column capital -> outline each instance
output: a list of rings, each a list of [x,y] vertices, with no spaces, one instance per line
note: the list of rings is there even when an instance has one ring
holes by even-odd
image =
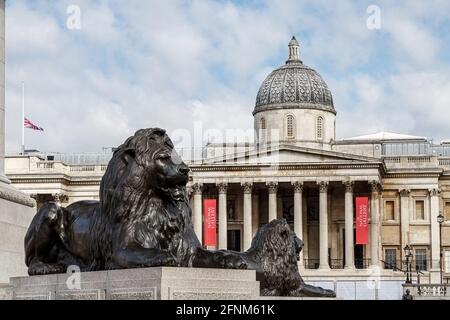
[[[403,197],[409,197],[409,196],[411,192],[411,190],[409,189],[400,189],[399,192],[400,196]]]
[[[300,193],[303,192],[304,185],[302,181],[293,181],[292,184],[294,188],[294,192],[296,193]]]
[[[243,188],[245,194],[251,194],[252,192],[253,187],[253,183],[247,182],[242,183],[241,185]]]
[[[345,193],[353,193],[354,183],[354,181],[343,181],[342,183],[344,184],[345,188]]]
[[[203,184],[199,183],[194,183],[192,186],[192,187],[194,194],[202,194],[203,188]]]
[[[278,188],[278,182],[267,182],[266,185],[268,186],[269,192],[270,193],[276,193]]]
[[[321,193],[326,193],[328,192],[329,182],[327,181],[322,181],[318,182],[318,184],[320,192]]]
[[[38,201],[39,197],[39,194],[30,194],[29,196],[35,200]]]
[[[442,191],[438,188],[433,188],[428,190],[430,196],[439,196],[441,192]]]
[[[369,182],[370,184],[372,194],[373,193],[377,193],[381,192],[382,188],[382,186],[379,181],[375,180],[373,180]]]
[[[225,183],[221,182],[223,183],[217,183],[216,186],[218,190],[219,194],[225,194],[227,193],[228,185],[229,184]]]
[[[56,193],[52,195],[55,202],[59,203],[63,202],[67,202],[68,200],[68,196],[66,194],[62,193]]]

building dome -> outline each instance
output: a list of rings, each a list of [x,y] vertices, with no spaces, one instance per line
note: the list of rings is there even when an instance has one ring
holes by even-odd
[[[263,111],[281,109],[314,109],[326,111],[336,114],[333,103],[332,95],[327,85],[320,75],[313,69],[303,64],[299,57],[299,45],[294,36],[289,43],[289,58],[284,65],[270,73],[263,82],[258,92],[255,107],[253,114]]]
[[[270,73],[262,84],[257,95],[255,107],[253,113],[257,143],[265,143],[277,141],[294,145],[314,148],[331,149],[331,143],[335,140],[335,128],[336,114],[331,93],[327,85],[319,74],[311,68],[303,64],[299,57],[299,45],[294,36],[289,43],[289,58],[284,65]]]

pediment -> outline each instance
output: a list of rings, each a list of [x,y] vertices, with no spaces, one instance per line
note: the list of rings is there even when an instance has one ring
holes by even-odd
[[[209,159],[208,158],[205,162],[213,164],[214,163],[244,163],[248,164],[281,163],[337,163],[360,162],[377,162],[379,159],[346,153],[327,150],[309,148],[293,146],[281,145],[274,148],[265,148],[249,150],[249,151],[234,155]]]

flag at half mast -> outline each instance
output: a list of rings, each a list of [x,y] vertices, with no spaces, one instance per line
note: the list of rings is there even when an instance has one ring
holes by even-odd
[[[27,128],[39,131],[44,131],[44,129],[36,125],[29,120],[30,119],[24,118],[24,127]]]

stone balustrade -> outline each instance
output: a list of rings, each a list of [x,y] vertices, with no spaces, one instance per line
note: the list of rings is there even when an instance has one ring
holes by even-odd
[[[433,300],[437,299],[450,300],[450,284],[449,283],[445,284],[403,284],[403,288],[404,294],[408,289],[415,300],[422,300],[433,299]]]
[[[388,169],[405,168],[423,168],[425,167],[436,168],[443,164],[444,162],[436,156],[430,155],[424,155],[422,156],[389,156],[383,157],[384,162]],[[450,159],[446,159],[449,165],[450,163]]]

